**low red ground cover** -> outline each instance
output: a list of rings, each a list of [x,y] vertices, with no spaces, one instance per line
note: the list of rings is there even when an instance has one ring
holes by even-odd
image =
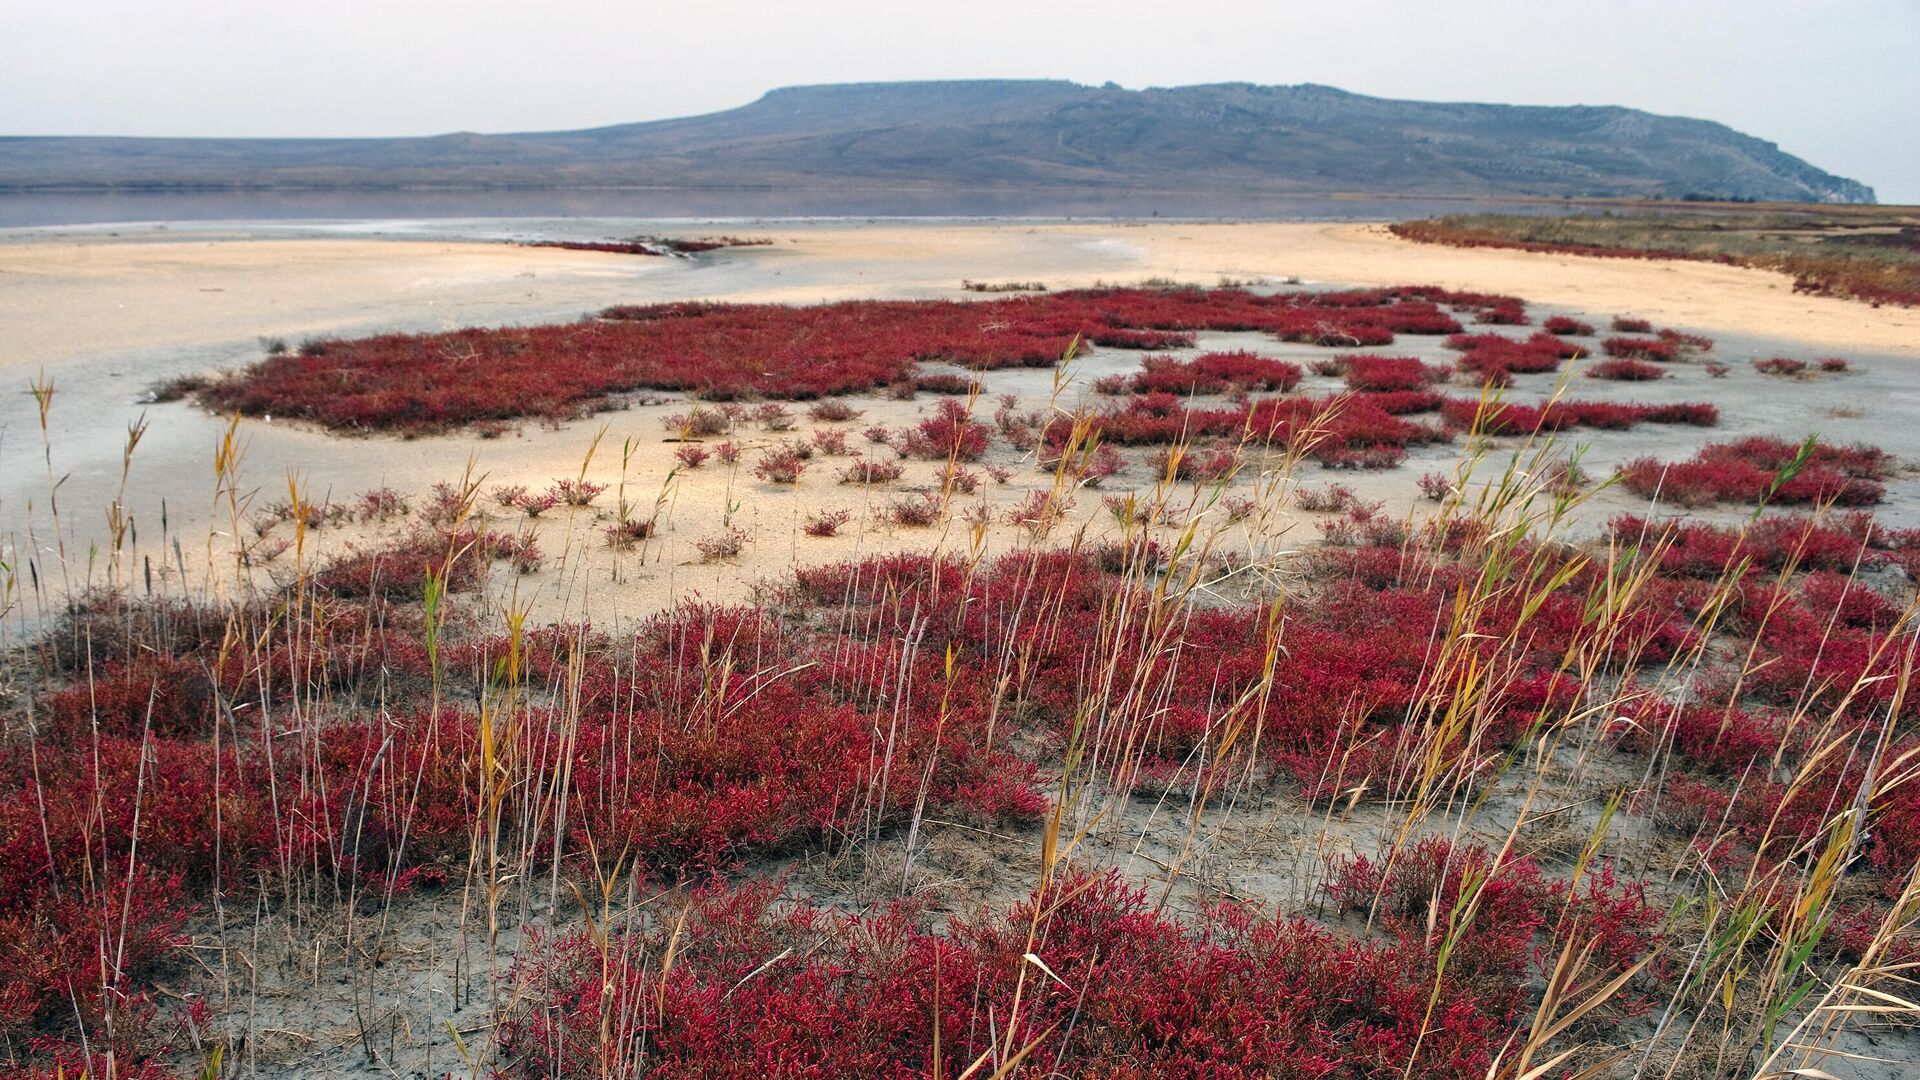
[[[1757,372],[1767,375],[1786,376],[1798,375],[1805,372],[1808,366],[1805,361],[1783,357],[1772,357],[1752,360],[1752,365]]]
[[[560,705],[528,701],[493,751],[546,784],[566,776],[570,851],[611,851],[668,879],[714,872],[815,836],[875,827],[924,802],[960,817],[1028,819],[1042,808],[1030,765],[984,746],[985,710],[958,708],[896,733],[880,756],[872,734],[890,723],[883,703],[904,678],[946,681],[935,656],[901,657],[897,643],[850,646],[780,626],[760,612],[686,606],[658,617],[621,642],[563,627],[518,644],[481,637],[431,653],[419,603],[427,571],[424,540],[400,553],[355,556],[319,576],[335,584],[235,612],[102,603],[46,644],[50,663],[71,682],[44,698],[48,743],[0,749],[0,1014],[0,1037],[73,1031],[75,1019],[98,1039],[149,1006],[147,978],[166,961],[198,893],[213,885],[240,892],[265,878],[317,878],[331,889],[383,889],[464,867],[480,813],[473,769],[481,719],[467,707],[430,707],[435,674],[481,686],[549,681],[579,649],[594,657],[572,700],[568,743],[553,741]],[[356,700],[377,685],[385,705],[287,735],[273,718],[292,705],[310,711]],[[446,539],[437,571],[457,588],[472,581],[456,564],[481,557],[470,541]],[[820,662],[779,680],[764,673],[817,649]],[[264,645],[256,652],[233,651],[229,629]],[[125,1063],[158,1049],[126,1046]]]
[[[1863,746],[1895,708],[1888,760],[1913,751],[1902,604],[1831,571],[1906,562],[1920,541],[1857,516],[1765,517],[1747,534],[1683,524],[1660,550],[1664,573],[1621,597],[1619,571],[1559,545],[1519,545],[1494,561],[1470,528],[1409,541],[1411,526],[1343,500],[1371,528],[1351,546],[1321,553],[1280,617],[1263,605],[1156,606],[1156,548],[1123,544],[1090,553],[1024,551],[988,562],[906,553],[803,569],[762,609],[685,605],[618,633],[564,625],[510,638],[425,614],[428,574],[458,589],[477,583],[492,542],[475,532],[423,533],[392,549],[353,554],[263,601],[223,609],[103,597],[79,607],[23,657],[38,666],[31,736],[0,744],[0,1051],[38,1061],[72,1052],[82,1031],[133,1075],[168,1039],[154,984],[170,982],[185,921],[216,885],[231,903],[262,886],[344,897],[421,887],[464,871],[479,831],[563,819],[536,849],[573,867],[615,864],[650,884],[697,886],[690,912],[530,945],[515,966],[502,1043],[510,1076],[634,1071],[633,1065],[703,1074],[961,1072],[991,1044],[1032,1048],[1032,1062],[1071,1075],[1219,1075],[1222,1067],[1376,1077],[1478,1078],[1518,1030],[1560,943],[1594,941],[1589,979],[1628,968],[1658,942],[1660,915],[1602,864],[1565,883],[1526,859],[1432,839],[1329,868],[1334,915],[1367,913],[1373,930],[1276,918],[1237,904],[1178,919],[1111,877],[1055,879],[1026,906],[939,921],[908,903],[854,916],[776,899],[773,885],[724,885],[725,875],[772,857],[889,833],[926,811],[984,831],[1019,829],[1047,807],[1038,762],[1058,762],[1091,712],[1106,731],[1100,779],[1123,790],[1162,791],[1220,774],[1286,783],[1323,806],[1412,797],[1433,774],[1473,787],[1505,769],[1507,753],[1589,708],[1576,657],[1629,681],[1701,646],[1706,578],[1751,552],[1760,570],[1737,582],[1718,629],[1758,653],[1737,694],[1722,666],[1703,668],[1702,708],[1652,699],[1620,722],[1627,750],[1667,745],[1694,767],[1671,776],[1661,820],[1720,830],[1766,859],[1818,835],[1832,799],[1870,812],[1859,873],[1891,882],[1920,856],[1920,785],[1868,790],[1870,754],[1831,754],[1821,783],[1790,789],[1754,761],[1821,762],[1818,737],[1789,723],[1812,701]],[[1352,454],[1419,434],[1354,394],[1336,447]],[[1235,415],[1286,442],[1327,402],[1271,398]],[[1848,476],[1884,473],[1886,456],[1864,448],[1816,447],[1807,464]],[[1778,462],[1791,445],[1749,439],[1720,446],[1746,462]],[[1623,518],[1611,536],[1652,553],[1662,530]],[[947,401],[930,440],[966,435],[964,407]],[[1435,721],[1460,700],[1471,701],[1470,733]],[[1229,718],[1259,734],[1222,751]],[[1155,408],[1184,409],[1173,395],[1140,395]],[[1630,607],[1597,626],[1598,604]],[[1454,925],[1470,888],[1475,915]]]
[[[1612,359],[1592,365],[1585,371],[1586,377],[1614,381],[1649,381],[1665,378],[1665,370],[1658,364],[1636,359]]]
[[[1064,880],[1034,901],[1049,912],[1035,941],[1030,907],[931,926],[910,906],[854,917],[776,901],[770,886],[705,890],[684,922],[663,920],[612,947],[588,934],[529,949],[514,970],[517,1001],[501,1039],[513,1074],[592,1069],[644,1043],[650,1064],[719,1075],[805,1063],[828,1072],[919,1067],[941,1029],[943,1062],[964,1068],[1007,1023],[1028,952],[1050,969],[1027,982],[1019,1028],[1041,1062],[1078,1072],[1217,1075],[1223,1038],[1250,1069],[1334,1062],[1355,1075],[1401,1076],[1412,1051],[1434,1076],[1477,1076],[1523,1018],[1529,983],[1553,954],[1539,940],[1592,939],[1601,970],[1621,970],[1651,949],[1659,921],[1633,887],[1596,872],[1578,891],[1549,880],[1530,862],[1430,840],[1389,863],[1357,858],[1339,866],[1329,887],[1337,904],[1367,907],[1378,893],[1381,941],[1229,906],[1183,924],[1110,878]],[[617,848],[668,879],[906,813],[916,798],[975,821],[1018,820],[1040,809],[1031,765],[984,749],[995,658],[1010,642],[1032,671],[1020,722],[1056,746],[1098,678],[1087,659],[1119,654],[1165,697],[1141,704],[1140,776],[1176,772],[1271,661],[1274,625],[1255,609],[1196,610],[1179,632],[1184,658],[1096,616],[1139,582],[1076,556],[1031,554],[971,572],[962,561],[900,555],[800,572],[793,600],[844,614],[845,634],[743,610],[682,607],[621,640],[560,627],[512,648],[487,638],[454,645],[445,670],[536,684],[591,654],[577,693],[577,742],[562,753],[533,704],[509,750],[517,768],[572,790],[569,845]],[[0,805],[0,948],[9,949],[14,1028],[68,1029],[76,999],[89,1026],[128,1001],[173,948],[196,886],[309,867],[381,888],[460,864],[473,826],[475,719],[462,709],[399,709],[281,740],[242,725],[225,746],[208,740],[220,700],[262,708],[377,676],[405,695],[425,693],[431,664],[409,610],[368,599],[331,612],[323,658],[289,651],[230,671],[221,666],[227,618],[186,608],[168,612],[165,658],[130,653],[124,626],[151,642],[158,614],[117,608],[53,645],[65,670],[97,674],[48,701],[49,739],[92,741],[99,753],[0,761],[15,797]],[[1406,721],[1437,693],[1425,660],[1466,568],[1429,565],[1389,547],[1353,550],[1352,573],[1295,611],[1261,715],[1262,758],[1322,799],[1367,779],[1387,794],[1405,779]],[[1552,672],[1583,631],[1587,578],[1534,613],[1495,604],[1479,629],[1490,661],[1506,641],[1528,641],[1529,672],[1489,703],[1488,747],[1517,740],[1546,709],[1577,708],[1576,687]],[[1716,739],[1690,720],[1674,741],[1686,755],[1724,766],[1768,748],[1745,735]],[[1686,640],[1686,606],[1662,597],[1649,605],[1645,656],[1656,662]],[[1439,975],[1440,937],[1470,880],[1482,909]],[[906,679],[926,711],[889,736],[890,768],[875,753]],[[1859,633],[1886,633],[1885,611],[1841,597]],[[1873,858],[1897,858],[1903,810],[1890,807]],[[1794,675],[1793,625],[1761,636]],[[94,852],[120,853],[110,884],[87,885]],[[1822,677],[1861,652],[1850,646],[1810,670]],[[99,816],[102,791],[143,793]],[[671,935],[677,959],[665,977],[657,960]],[[901,652],[908,626],[927,636],[919,649]],[[103,960],[102,935],[127,943]]]
[[[1508,1011],[1519,1007],[1520,988],[1529,971],[1544,960],[1534,943],[1551,930],[1595,941],[1593,958],[1601,971],[1619,971],[1650,954],[1661,939],[1662,913],[1647,905],[1643,886],[1619,883],[1610,868],[1604,868],[1580,888],[1546,877],[1530,858],[1500,859],[1484,848],[1430,836],[1388,861],[1360,855],[1336,859],[1328,891],[1335,901],[1356,912],[1373,912],[1404,953],[1431,966],[1446,938],[1448,914],[1460,910],[1464,897],[1474,890],[1478,909],[1469,931],[1451,943],[1447,969],[1455,984],[1498,1008]],[[1638,1000],[1628,1010],[1646,1008],[1646,1001]]]
[[[1448,436],[1437,428],[1400,419],[1382,404],[1408,413],[1431,409],[1427,394],[1409,399],[1402,395],[1345,394],[1322,398],[1309,396],[1261,399],[1245,406],[1210,409],[1189,409],[1170,393],[1132,396],[1124,405],[1097,413],[1091,419],[1091,432],[1104,441],[1128,445],[1152,445],[1218,437],[1249,440],[1274,447],[1301,447],[1322,463],[1335,466],[1384,467],[1399,463],[1408,445],[1444,440]],[[1061,417],[1048,426],[1043,436],[1049,446],[1062,446],[1073,430],[1074,421]]]
[[[1609,532],[1617,541],[1650,547],[1660,544],[1662,570],[1687,577],[1718,578],[1744,559],[1752,572],[1793,569],[1844,574],[1893,564],[1920,571],[1920,532],[1881,527],[1865,512],[1819,515],[1766,514],[1743,530],[1701,523],[1656,522],[1637,516],[1623,516],[1610,523]]]
[[[1372,393],[1266,398],[1238,407],[1190,409],[1176,396],[1165,393],[1137,395],[1091,416],[1091,432],[1103,440],[1124,445],[1152,445],[1213,438],[1245,439],[1275,447],[1304,449],[1312,458],[1331,466],[1377,468],[1399,464],[1409,446],[1449,440],[1452,432],[1473,428],[1477,418],[1482,431],[1497,436],[1585,427],[1620,431],[1645,423],[1714,427],[1720,418],[1717,407],[1703,403],[1649,404],[1575,401],[1558,401],[1539,406],[1495,402],[1483,412],[1480,400],[1447,396],[1420,389]],[[1057,418],[1042,435],[1048,446],[1062,446],[1075,428],[1072,419]],[[1402,417],[1438,409],[1445,426],[1414,422]]]
[[[1656,336],[1662,341],[1684,350],[1699,352],[1711,351],[1714,347],[1714,340],[1705,336],[1678,331],[1670,328],[1663,328],[1658,331]]]
[[[533,416],[563,417],[606,405],[609,396],[642,389],[681,390],[717,399],[751,396],[810,398],[869,389],[910,379],[918,361],[950,362],[974,368],[1052,365],[1078,343],[1150,350],[1187,346],[1200,330],[1262,331],[1286,340],[1348,347],[1388,344],[1396,333],[1445,334],[1460,328],[1440,304],[1504,299],[1408,287],[1343,293],[1297,292],[1266,296],[1233,289],[1096,289],[980,301],[861,301],[806,307],[685,302],[613,309],[582,323],[320,341],[294,355],[276,356],[200,390],[199,400],[215,409],[309,419],[334,429],[417,432],[477,421]],[[1234,384],[1249,376],[1279,385],[1289,377],[1284,370],[1228,357],[1197,364],[1196,372]]]
[[[1563,360],[1580,358],[1587,351],[1550,333],[1540,333],[1523,340],[1490,333],[1477,335],[1457,334],[1447,338],[1447,347],[1462,352],[1457,364],[1461,371],[1471,372],[1496,385],[1508,385],[1515,374],[1533,374],[1557,371]]]
[[[1648,361],[1669,362],[1677,358],[1680,349],[1675,344],[1658,338],[1616,337],[1607,338],[1601,345],[1608,356]]]
[[[1393,415],[1404,415],[1438,411],[1446,399],[1443,395],[1429,390],[1403,390],[1405,391],[1372,392],[1359,395],[1358,400],[1367,405]]]
[[[858,918],[780,899],[766,886],[704,892],[685,919],[615,941],[611,971],[589,935],[565,937],[525,958],[512,974],[515,997],[524,1002],[501,1035],[514,1077],[629,1075],[644,1061],[648,1071],[746,1080],[773,1075],[866,1076],[963,1075],[980,1060],[1022,1058],[1040,1075],[1192,1078],[1335,1074],[1362,1080],[1396,1080],[1409,1068],[1447,1080],[1482,1076],[1514,1021],[1509,1011],[1447,978],[1436,983],[1421,964],[1387,943],[1357,942],[1305,921],[1277,920],[1234,907],[1213,907],[1192,927],[1158,912],[1141,893],[1110,877],[1066,879],[1011,910],[951,921],[937,932],[909,905]],[[671,946],[676,962],[663,978],[658,960]]]
[[[1594,328],[1591,324],[1566,316],[1552,316],[1543,323],[1543,329],[1549,333],[1566,336],[1591,336],[1594,332]]]
[[[1144,370],[1130,379],[1129,387],[1134,393],[1220,394],[1236,391],[1288,391],[1298,384],[1304,374],[1297,365],[1247,352],[1206,353],[1189,361],[1178,361],[1168,357],[1150,357],[1143,361]]]
[[[1876,505],[1884,495],[1883,480],[1893,473],[1894,461],[1883,451],[1869,447],[1816,443],[1799,467],[1791,469],[1801,446],[1770,437],[1751,437],[1731,442],[1708,444],[1693,459],[1667,464],[1647,457],[1632,461],[1621,467],[1622,483],[1630,492],[1684,506],[1700,506],[1719,502],[1790,505],[1830,502],[1843,506]]]
[[[1433,382],[1445,380],[1446,370],[1432,368],[1416,358],[1408,357],[1392,357],[1367,354],[1341,358],[1345,367],[1344,380],[1350,389],[1366,392],[1395,392],[1423,390]]]
[[[1330,889],[1336,902],[1366,909],[1376,891],[1385,892],[1387,940],[1357,941],[1308,921],[1276,919],[1234,904],[1210,907],[1190,926],[1170,918],[1114,877],[1068,877],[1007,911],[950,920],[936,932],[911,903],[856,917],[782,899],[766,884],[702,892],[679,914],[606,947],[586,933],[562,938],[522,959],[511,976],[516,997],[529,1003],[514,1013],[502,1038],[514,1076],[593,1075],[631,1071],[630,1047],[647,1047],[647,1064],[660,1071],[747,1079],[804,1065],[821,1075],[961,1075],[976,1062],[1026,1051],[1025,1062],[1048,1075],[1112,1077],[1231,1077],[1323,1075],[1390,1080],[1411,1069],[1446,1080],[1480,1077],[1516,1024],[1524,981],[1543,961],[1534,939],[1556,931],[1591,937],[1595,972],[1623,971],[1657,944],[1660,914],[1603,870],[1579,890],[1547,879],[1525,858],[1495,864],[1485,849],[1425,842],[1388,867],[1365,858],[1346,861]],[[1439,940],[1469,881],[1476,881],[1483,908],[1441,967]],[[670,948],[677,961],[663,977],[656,963]]]
[[[1481,431],[1494,435],[1520,435],[1582,427],[1609,430],[1627,430],[1641,423],[1671,424],[1710,427],[1718,424],[1719,412],[1714,405],[1702,403],[1646,404],[1560,400],[1536,406],[1516,403],[1494,403],[1484,408],[1478,399],[1448,398],[1441,405],[1441,414],[1448,424],[1463,430],[1473,427],[1477,419]]]

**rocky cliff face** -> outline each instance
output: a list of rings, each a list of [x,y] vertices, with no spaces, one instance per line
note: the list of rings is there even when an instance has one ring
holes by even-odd
[[[1812,202],[1872,202],[1871,188],[1820,170],[1771,144],[1711,122],[1610,107],[1544,107],[1416,102],[1372,98],[1322,86],[1211,85],[1137,91],[1053,81],[986,80],[813,86],[776,90],[744,107],[703,116],[567,132],[390,139],[301,140],[50,138],[0,139],[0,191],[45,188],[498,186],[748,187],[814,184],[1120,188],[1205,192],[1677,197],[1689,195]]]

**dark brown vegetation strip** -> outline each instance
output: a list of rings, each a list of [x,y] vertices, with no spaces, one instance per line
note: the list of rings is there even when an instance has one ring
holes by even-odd
[[[1876,305],[1920,306],[1920,215],[1910,210],[1874,208],[1841,212],[1829,210],[1550,216],[1460,215],[1394,224],[1391,231],[1405,239],[1461,247],[1492,247],[1584,256],[1705,261],[1784,272],[1792,277],[1797,292],[1850,298]]]

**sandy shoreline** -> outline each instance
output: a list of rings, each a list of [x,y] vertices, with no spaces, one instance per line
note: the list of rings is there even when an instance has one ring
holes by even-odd
[[[0,244],[0,323],[10,330],[0,342],[0,368],[51,366],[73,358],[208,346],[271,336],[293,337],[380,327],[400,317],[423,329],[490,320],[502,307],[521,307],[554,319],[578,316],[582,297],[630,295],[638,282],[663,269],[655,259],[619,259],[496,244],[338,239],[211,238]]]
[[[775,246],[691,262],[442,240],[177,234],[171,238],[114,239],[91,234],[60,238],[19,235],[0,249],[0,369],[31,369],[75,359],[249,342],[259,338],[566,319],[610,302],[695,296],[797,302],[880,295],[956,295],[960,279],[1040,279],[1056,287],[1160,277],[1210,284],[1225,275],[1364,285],[1416,283],[1520,295],[1531,302],[1595,312],[1624,312],[1707,333],[1743,333],[1842,352],[1854,350],[1920,357],[1920,312],[1794,294],[1784,274],[1699,263],[1665,263],[1417,245],[1399,240],[1374,223],[1166,224],[885,223],[776,226],[755,231],[775,238]]]

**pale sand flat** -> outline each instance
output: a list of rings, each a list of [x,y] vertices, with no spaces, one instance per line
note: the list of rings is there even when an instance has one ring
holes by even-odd
[[[861,296],[952,295],[960,279],[1044,280],[1055,288],[1163,276],[1210,284],[1223,275],[1371,285],[1418,283],[1519,295],[1533,303],[1631,314],[1709,334],[1738,332],[1825,348],[1920,356],[1920,311],[1797,295],[1785,275],[1712,264],[1588,258],[1487,249],[1456,249],[1401,242],[1378,224],[1031,224],[999,223],[777,225],[753,231],[777,240],[772,249],[742,249],[711,264],[485,243],[337,238],[255,238],[229,233],[115,241],[22,239],[0,245],[0,367],[31,368],[80,357],[305,335],[570,318],[607,303],[697,296],[798,303]]]

